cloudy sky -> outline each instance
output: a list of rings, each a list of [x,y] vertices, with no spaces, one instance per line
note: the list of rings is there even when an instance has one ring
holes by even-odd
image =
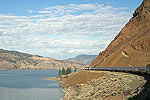
[[[118,34],[121,29],[129,20],[132,16],[132,14],[137,7],[141,4],[142,0],[1,0],[0,3],[0,48],[2,49],[19,51],[21,52],[39,55],[47,57],[51,57],[57,59],[66,59],[81,54],[94,54],[98,55],[99,52],[104,50],[107,46],[114,38]]]

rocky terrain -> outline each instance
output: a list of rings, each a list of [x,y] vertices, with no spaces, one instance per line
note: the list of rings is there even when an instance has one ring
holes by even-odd
[[[150,45],[149,47],[150,41],[150,0],[143,0],[142,4],[138,7],[134,13],[132,18],[130,20],[124,27],[111,43],[108,46],[103,52],[100,52],[96,59],[92,62],[91,67],[107,67],[107,66],[111,67],[115,66],[116,67],[128,67],[132,66],[133,67],[140,66],[144,66],[150,63]]]
[[[70,61],[78,63],[90,65],[96,57],[98,55],[91,55],[81,54],[83,55],[79,55],[73,58],[67,59],[67,61]]]
[[[56,69],[65,68],[69,67],[74,68],[74,67],[79,68],[85,67],[86,65],[76,63],[67,61],[52,59],[54,58],[41,57],[41,56],[26,54],[27,53],[22,53],[15,51],[9,51],[1,49],[0,50],[0,69]]]
[[[146,82],[143,77],[137,75],[125,73],[116,72],[98,71],[78,71],[78,72],[70,74],[67,78],[61,77],[63,78],[47,78],[51,80],[56,80],[60,82],[62,87],[65,89],[63,91],[65,95],[64,96],[61,100],[128,100],[128,99],[133,97],[140,93],[143,89]]]

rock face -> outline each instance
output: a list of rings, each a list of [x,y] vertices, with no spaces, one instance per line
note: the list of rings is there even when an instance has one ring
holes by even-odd
[[[86,65],[75,63],[67,61],[53,59],[51,58],[43,57],[35,55],[25,54],[27,53],[22,53],[15,51],[9,51],[0,49],[0,69],[57,69],[70,67],[74,68],[72,67],[81,68],[86,66]]]
[[[67,61],[70,61],[83,64],[87,64],[90,65],[96,57],[98,55],[89,55],[81,54],[83,55],[79,55],[73,58],[67,59]]]
[[[146,66],[149,62],[150,64],[150,0],[143,0],[142,4],[138,7],[134,13],[132,18],[130,20],[115,38],[108,46],[104,51],[99,53],[99,56],[94,60],[90,66],[93,67],[128,67],[133,66],[131,67],[142,66]]]

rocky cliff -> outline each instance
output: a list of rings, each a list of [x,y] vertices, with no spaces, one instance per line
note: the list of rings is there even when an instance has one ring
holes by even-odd
[[[133,16],[120,32],[108,46],[103,52],[100,52],[96,59],[92,62],[91,67],[127,67],[134,66],[132,67],[140,66],[144,66],[149,63],[150,63],[150,0],[143,0],[142,4],[137,8],[133,15]]]
[[[74,68],[73,67],[81,68],[86,66],[86,65],[75,63],[67,61],[53,59],[51,58],[43,57],[35,55],[25,54],[27,53],[22,53],[15,51],[9,51],[1,49],[0,50],[0,69],[57,69],[70,67]]]
[[[81,54],[83,55],[79,55],[73,58],[67,59],[67,61],[70,61],[78,63],[90,65],[96,57],[98,55],[91,55]]]

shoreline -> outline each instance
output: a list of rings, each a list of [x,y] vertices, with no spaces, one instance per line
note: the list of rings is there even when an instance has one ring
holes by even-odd
[[[68,75],[68,77],[63,76],[61,77],[49,77],[44,79],[49,80],[51,80],[56,81],[60,83],[60,87],[63,88],[62,91],[64,93],[64,97],[63,97],[59,100],[76,100],[80,99],[85,100],[92,100],[90,99],[97,100],[110,100],[108,99],[115,100],[123,100],[123,99],[127,100],[127,98],[132,97],[138,94],[143,88],[143,86],[146,82],[142,76],[140,76],[132,74],[116,72],[100,71],[76,71],[78,72],[74,72]],[[92,78],[89,80],[80,82],[81,79],[82,81],[82,77],[80,77],[80,81],[79,79],[77,83],[76,80],[77,79],[79,74],[81,75],[82,74],[86,76],[86,74],[93,75],[97,78]],[[86,79],[84,76],[83,78],[86,80]],[[88,76],[87,80],[89,78]],[[75,83],[77,84],[74,84]]]
[[[62,88],[62,91],[64,95],[61,99],[60,97],[60,100],[69,100],[71,99],[67,99],[69,98],[65,96],[68,94],[69,94],[70,96],[70,92],[76,92],[77,94],[78,90],[77,92],[76,86],[72,86],[68,87],[67,86],[63,86],[64,82],[68,79],[64,74],[62,77],[51,77],[45,78],[43,79],[48,80],[57,81],[59,83],[59,87]],[[76,95],[71,95],[72,96],[78,96]],[[73,71],[73,73],[74,73],[74,72]],[[68,92],[68,90],[69,90],[69,91]],[[79,94],[80,93],[78,93],[78,94]]]

